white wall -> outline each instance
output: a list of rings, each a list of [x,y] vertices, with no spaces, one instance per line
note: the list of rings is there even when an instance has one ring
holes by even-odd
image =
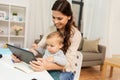
[[[120,0],[111,0],[111,5],[110,18],[110,24],[109,37],[109,50],[110,54],[114,54],[112,55],[116,54],[120,54],[120,8],[119,10],[120,6]]]
[[[0,0],[0,3],[5,2],[3,3],[10,4],[19,5],[28,6],[29,5],[29,1],[31,0]]]

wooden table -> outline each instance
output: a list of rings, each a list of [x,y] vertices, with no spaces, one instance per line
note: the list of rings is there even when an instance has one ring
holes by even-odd
[[[119,56],[115,56],[111,58],[106,59],[103,66],[102,73],[101,80],[105,80],[106,76],[107,68],[107,66],[110,66],[110,73],[109,77],[112,77],[113,71],[114,66],[115,67],[120,68],[120,54]]]

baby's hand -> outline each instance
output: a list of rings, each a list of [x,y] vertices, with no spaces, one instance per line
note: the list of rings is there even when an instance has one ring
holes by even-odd
[[[46,58],[47,61],[51,62],[55,61],[54,60],[53,56],[48,56],[50,57]]]
[[[35,50],[31,48],[31,49],[28,50],[31,52],[36,56],[38,54]]]
[[[38,47],[38,45],[34,43],[33,42],[32,47],[33,49],[37,49]]]

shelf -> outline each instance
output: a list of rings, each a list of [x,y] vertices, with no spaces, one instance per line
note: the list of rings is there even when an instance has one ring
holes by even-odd
[[[19,38],[23,38],[25,37],[21,35],[15,36],[17,35],[12,35],[9,37]]]
[[[0,30],[4,32],[0,32],[0,44],[10,43],[15,44],[17,43],[18,44],[22,47],[26,47],[25,45],[26,41],[25,43],[26,39],[25,41],[26,30],[25,30],[27,26],[26,25],[26,19],[27,21],[26,16],[26,10],[27,12],[25,5],[24,7],[19,5],[19,6],[8,4],[0,3]],[[16,26],[16,30],[17,29],[21,27],[24,29],[22,30],[21,30],[19,35],[17,36],[15,35],[15,31],[14,26]],[[16,17],[15,15],[14,17],[13,13],[17,13]],[[1,45],[0,47],[1,49]]]
[[[20,23],[25,24],[25,22],[23,21],[9,21],[12,23]]]
[[[0,39],[2,37],[8,37],[8,35],[0,35]]]
[[[9,22],[13,23],[20,23],[25,24],[25,22],[23,21],[14,21],[12,20]],[[8,22],[10,21],[8,20],[0,20],[0,22]]]
[[[0,20],[0,22],[9,22],[9,20]]]

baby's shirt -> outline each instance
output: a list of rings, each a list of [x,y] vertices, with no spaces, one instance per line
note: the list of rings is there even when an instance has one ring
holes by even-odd
[[[56,53],[52,54],[46,49],[40,48],[38,48],[38,50],[43,56],[43,58],[46,58],[50,56],[53,56],[54,59],[53,62],[62,66],[64,66],[68,63],[67,62],[66,56],[65,56],[63,51],[61,50],[57,51]]]

